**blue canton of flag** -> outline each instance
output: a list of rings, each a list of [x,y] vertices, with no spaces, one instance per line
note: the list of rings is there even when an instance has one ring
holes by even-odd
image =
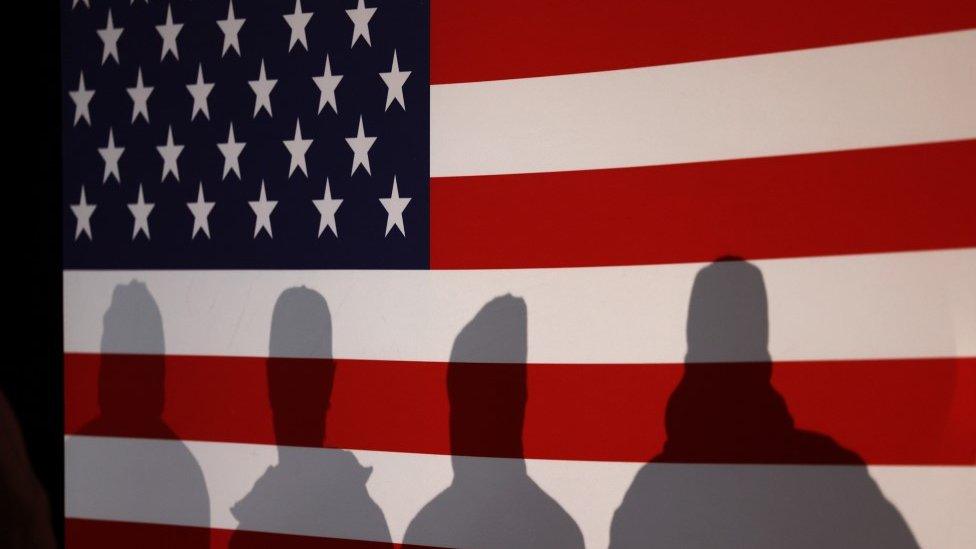
[[[154,2],[62,0],[63,174],[63,267],[67,268],[427,268],[429,261],[429,5],[423,1],[350,0],[338,2],[225,0]]]

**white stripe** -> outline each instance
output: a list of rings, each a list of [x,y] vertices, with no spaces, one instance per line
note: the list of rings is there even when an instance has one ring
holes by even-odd
[[[188,474],[160,457],[185,454],[182,441],[66,436],[66,513],[67,517],[202,526],[233,529],[239,524],[229,510],[251,490],[256,480],[278,460],[275,446],[189,441],[184,443],[201,467],[210,503],[210,521],[183,513],[188,497],[171,487],[184,484]],[[976,523],[970,519],[976,504],[976,467],[869,466],[868,471],[888,500],[898,509],[923,547],[972,547],[976,540]],[[632,463],[526,460],[529,476],[565,510],[582,531],[587,547],[606,547],[612,518],[641,465]],[[401,541],[410,522],[427,502],[449,485],[453,476],[450,456],[364,451],[353,451],[360,464],[374,468],[366,486],[371,497],[382,510],[395,543]],[[715,484],[747,476],[758,494],[771,493],[786,480],[823,491],[842,490],[863,468],[851,466],[790,466],[668,465],[653,465],[672,479],[686,474],[707,475]],[[290,494],[287,488],[276,493],[282,514],[268,513],[251,525],[253,530],[335,537],[350,534],[339,517],[323,517],[307,523],[290,519],[297,501],[310,502],[307,484],[296,484]],[[471,493],[486,492],[517,465],[516,460],[488,458],[457,458],[473,480]],[[294,471],[322,471],[321,462],[329,462],[339,450],[288,448]],[[747,500],[744,492],[742,505],[755,505],[757,512],[770,513],[780,502]],[[417,541],[432,545],[451,545],[451,531]],[[368,532],[357,539],[372,539]]]
[[[431,86],[431,173],[432,177],[578,170],[668,164],[866,148],[976,138],[976,30],[947,33],[779,53],[634,69],[558,76]]]
[[[492,298],[509,292],[526,300],[528,312],[528,359],[537,363],[681,363],[685,353],[685,322],[693,279],[704,263],[637,267],[461,271],[65,271],[64,276],[64,340],[66,352],[100,352],[103,313],[108,309],[115,285],[144,280],[162,312],[167,354],[234,356],[267,356],[271,317],[276,299],[286,288],[305,285],[324,294],[332,315],[334,357],[352,359],[447,361],[457,332]],[[777,360],[847,359],[976,356],[976,249],[755,261],[765,278],[770,310],[770,353]],[[140,353],[136,342],[127,352]]]

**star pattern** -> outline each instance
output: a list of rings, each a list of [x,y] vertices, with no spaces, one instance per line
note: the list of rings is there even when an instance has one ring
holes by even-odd
[[[379,199],[383,207],[387,213],[387,219],[385,236],[389,236],[390,232],[394,227],[398,228],[402,235],[405,237],[406,233],[404,224],[403,215],[405,209],[410,202],[411,198],[401,197],[399,193],[396,176],[394,176],[391,197]]]
[[[76,218],[75,241],[79,238],[82,233],[86,234],[89,240],[93,239],[90,219],[96,208],[96,205],[87,203],[85,189],[82,185],[79,203],[71,205],[71,210]]]
[[[266,111],[269,117],[273,116],[270,97],[272,91],[277,83],[277,79],[267,79],[264,61],[262,59],[260,67],[258,79],[249,81],[249,85],[255,94],[255,103],[253,116],[256,117],[262,109]]]
[[[132,240],[134,240],[139,233],[143,233],[148,241],[151,238],[148,219],[155,206],[153,203],[145,203],[142,185],[139,184],[137,202],[127,205],[133,217],[133,223]]]
[[[267,255],[229,266],[265,265],[294,253],[317,265],[377,266],[363,246],[383,246],[397,266],[414,267],[427,262],[426,241],[419,231],[428,227],[428,90],[409,83],[426,78],[427,5],[380,0],[342,0],[345,5],[289,0],[286,8],[255,0],[217,0],[216,4],[136,1],[91,6],[90,0],[75,0],[61,4],[64,47],[64,71],[79,78],[64,86],[62,138],[66,148],[63,182],[65,265],[180,266],[183,253],[215,265],[248,251],[233,241],[242,237],[255,246],[273,245]],[[364,176],[392,182],[392,187],[373,186]],[[177,184],[188,179],[198,184],[195,193]],[[284,187],[299,172],[303,184]],[[382,44],[384,54],[375,56],[367,49]],[[252,229],[241,211],[255,215]],[[412,240],[406,238],[406,224],[412,224]],[[178,241],[193,244],[181,251]]]
[[[171,54],[174,59],[179,60],[179,55],[177,43],[177,38],[182,29],[183,25],[174,23],[172,13],[172,5],[167,7],[167,14],[165,23],[161,25],[156,26],[157,31],[162,38],[162,47],[160,59],[161,61],[165,59],[167,54]]]
[[[305,155],[314,140],[310,139],[303,139],[300,126],[300,121],[296,121],[295,133],[293,140],[284,140],[283,142],[290,154],[291,158],[289,170],[289,178],[298,168],[307,176],[308,175]]]
[[[118,41],[123,32],[123,28],[118,28],[114,27],[111,9],[109,8],[107,18],[106,27],[97,31],[97,34],[103,43],[102,65],[110,58],[114,59],[116,63],[119,63]]]
[[[106,147],[100,147],[98,151],[104,162],[103,183],[107,182],[109,176],[114,177],[117,183],[121,183],[121,179],[119,165],[119,161],[124,151],[124,147],[117,147],[115,143],[113,129],[109,127],[108,141]]]
[[[128,93],[133,102],[131,122],[133,123],[141,116],[147,124],[149,123],[148,100],[153,91],[153,87],[144,85],[141,67],[137,70],[137,80],[135,86],[127,88]]]
[[[331,69],[329,56],[326,55],[324,71],[322,75],[313,77],[314,82],[318,88],[320,93],[320,97],[318,111],[320,114],[326,105],[330,105],[335,113],[338,114],[338,106],[336,101],[335,92],[337,87],[342,79],[342,75],[333,74]]]
[[[78,90],[70,91],[69,95],[75,105],[74,125],[78,124],[79,120],[84,119],[90,127],[91,123],[90,108],[90,103],[96,91],[85,88],[84,74],[82,71],[79,78],[79,85]]]
[[[291,51],[297,43],[300,43],[307,52],[308,48],[306,28],[313,14],[309,12],[303,13],[301,9],[301,0],[296,0],[294,12],[283,16],[289,26],[291,31],[289,43],[289,51]]]
[[[362,166],[368,174],[371,174],[370,162],[368,153],[376,141],[377,137],[369,137],[365,135],[363,119],[360,115],[357,135],[346,139],[349,146],[354,153],[350,175],[355,174],[357,167]]]
[[[168,174],[172,174],[175,180],[179,181],[178,159],[185,146],[176,144],[175,145],[172,127],[170,126],[167,133],[167,140],[165,144],[157,147],[159,154],[163,158],[163,163],[161,181],[165,181]]]
[[[241,52],[239,41],[239,33],[244,24],[247,19],[241,18],[235,18],[233,5],[233,1],[230,1],[228,7],[227,19],[216,21],[223,34],[222,56],[226,55],[231,48],[240,56]]]
[[[350,47],[354,47],[358,39],[362,38],[368,46],[371,46],[371,41],[369,23],[378,8],[366,8],[364,0],[358,0],[357,8],[346,10],[347,15],[354,25]]]
[[[400,71],[396,50],[394,50],[391,71],[379,74],[381,78],[387,87],[387,95],[385,108],[387,111],[394,101],[398,102],[403,109],[406,110],[403,87],[406,81],[410,75],[412,71]]]
[[[240,168],[239,158],[245,146],[245,142],[237,142],[234,133],[233,123],[230,123],[227,141],[223,143],[218,143],[218,148],[224,158],[223,171],[222,179],[226,179],[227,175],[232,171],[236,174],[238,179],[242,179]]]
[[[273,238],[272,226],[270,217],[277,205],[277,201],[268,200],[266,195],[265,182],[261,182],[259,200],[248,202],[255,215],[255,221],[253,238],[257,238],[258,235],[262,230],[266,231],[269,237]]]
[[[214,206],[214,202],[205,202],[202,181],[198,187],[198,193],[196,202],[188,202],[187,206],[193,216],[193,226],[191,235],[191,239],[195,237],[198,232],[202,232],[206,238],[210,239],[209,215]]]
[[[338,238],[338,232],[335,215],[343,200],[332,197],[329,180],[327,179],[322,199],[313,200],[314,205],[318,211],[320,216],[320,222],[317,236],[321,237],[327,227],[331,229],[335,237]]]
[[[202,113],[206,119],[210,119],[208,100],[209,95],[212,91],[214,87],[214,83],[206,83],[204,80],[202,62],[198,67],[197,79],[195,83],[187,85],[187,89],[193,99],[193,104],[191,114],[191,121],[195,118],[198,113]]]

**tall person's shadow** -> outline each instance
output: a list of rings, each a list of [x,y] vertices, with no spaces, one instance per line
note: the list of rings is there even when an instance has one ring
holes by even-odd
[[[447,374],[447,387],[450,406],[450,433],[454,476],[451,485],[426,505],[410,523],[404,538],[406,544],[488,548],[539,547],[567,548],[584,547],[581,532],[567,512],[528,476],[523,456],[522,434],[528,393],[525,361],[527,357],[527,312],[524,300],[507,295],[492,300],[463,328],[454,342]],[[469,456],[500,456],[491,458]]]
[[[883,496],[860,457],[825,435],[796,429],[785,401],[771,384],[772,363],[767,348],[769,326],[765,285],[759,268],[737,258],[723,258],[699,271],[693,286],[687,321],[687,351],[684,375],[668,401],[665,417],[667,438],[662,452],[639,472],[613,518],[610,547],[649,547],[702,548],[706,547],[791,548],[857,547],[888,548],[918,547],[916,541],[900,514]]]
[[[137,522],[158,522],[162,517],[169,523],[202,527],[173,529],[165,540],[141,539],[134,543],[143,547],[176,546],[191,548],[209,548],[210,504],[205,480],[198,462],[163,419],[165,392],[165,347],[162,319],[158,306],[144,283],[135,281],[115,287],[110,306],[104,315],[98,383],[99,416],[79,429],[78,435],[101,436],[119,436],[167,440],[138,456],[109,455],[104,444],[86,437],[72,437],[66,444],[66,475],[70,489],[65,492],[69,507],[95,510],[102,516]],[[121,540],[100,539],[107,531],[87,522],[71,526],[71,544],[113,546]]]
[[[272,318],[267,376],[268,392],[279,459],[277,464],[268,468],[245,497],[231,509],[240,524],[229,542],[232,549],[284,546],[289,543],[285,538],[267,536],[272,532],[296,534],[341,540],[367,540],[380,543],[391,543],[389,529],[383,513],[367,492],[366,483],[372,469],[361,466],[352,452],[341,450],[322,450],[326,431],[326,418],[333,388],[335,365],[332,355],[332,322],[327,302],[321,294],[302,286],[284,291],[276,302]]]

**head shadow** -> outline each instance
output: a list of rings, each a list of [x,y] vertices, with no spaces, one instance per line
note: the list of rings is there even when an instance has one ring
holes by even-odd
[[[767,463],[820,462],[861,463],[854,454],[833,451],[833,455],[792,455],[793,420],[782,397],[771,385],[772,363],[768,350],[769,326],[767,293],[763,276],[757,267],[738,258],[724,257],[698,271],[692,288],[686,327],[687,350],[683,376],[668,402],[665,417],[667,440],[659,461],[721,463]],[[820,452],[829,452],[840,448],[824,447]]]
[[[325,421],[329,407],[335,375],[335,365],[332,354],[332,321],[327,302],[321,294],[304,287],[287,289],[277,300],[273,312],[267,366],[268,393],[276,441],[279,445],[313,447],[321,446],[325,436]]]
[[[162,419],[165,396],[165,342],[162,319],[158,305],[145,284],[133,281],[128,284],[115,286],[111,303],[103,318],[103,330],[100,347],[101,357],[98,378],[98,402],[101,422],[111,424],[128,424],[130,436],[166,436],[168,429]]]
[[[858,455],[823,434],[796,429],[786,401],[771,383],[773,364],[768,350],[769,330],[768,298],[762,272],[755,266],[737,257],[723,257],[698,271],[692,289],[687,320],[687,351],[683,377],[670,397],[665,412],[666,441],[661,452],[639,471],[614,516],[611,528],[611,547],[900,547],[918,547],[901,515],[885,498]]]
[[[460,332],[454,341],[447,370],[447,385],[453,476],[452,484],[424,506],[408,527],[403,543],[417,545],[434,544],[460,547],[583,547],[582,533],[568,513],[527,475],[522,436],[529,393],[527,379],[527,307],[524,300],[506,294],[487,303]]]
[[[333,357],[333,331],[331,314],[326,299],[318,292],[303,286],[287,289],[278,297],[272,314],[267,371],[268,400],[278,453],[278,464],[268,467],[246,496],[230,509],[239,524],[229,543],[235,549],[264,547],[284,543],[284,539],[261,532],[281,532],[341,540],[365,540],[381,546],[391,541],[388,525],[380,508],[370,497],[365,485],[373,469],[361,466],[353,453],[344,450],[324,449],[328,415],[336,374],[336,363]]]
[[[98,416],[80,428],[77,436],[67,440],[65,450],[66,506],[84,515],[85,509],[121,520],[148,522],[163,515],[176,523],[205,527],[180,529],[172,533],[167,543],[190,548],[209,548],[210,506],[206,483],[199,462],[165,421],[166,371],[165,342],[162,316],[155,300],[144,282],[133,281],[115,286],[108,310],[104,314],[97,388]],[[100,545],[110,541],[102,538],[106,531],[86,523],[72,524],[70,535],[72,543]],[[150,442],[132,443],[131,438],[154,439]],[[106,452],[113,447],[112,459],[106,459]]]
[[[528,396],[526,363],[527,355],[527,309],[524,301],[510,296],[495,298],[485,305],[457,336],[453,345],[447,370],[447,391],[450,408],[449,425],[452,456],[471,456],[523,457],[522,433]]]

